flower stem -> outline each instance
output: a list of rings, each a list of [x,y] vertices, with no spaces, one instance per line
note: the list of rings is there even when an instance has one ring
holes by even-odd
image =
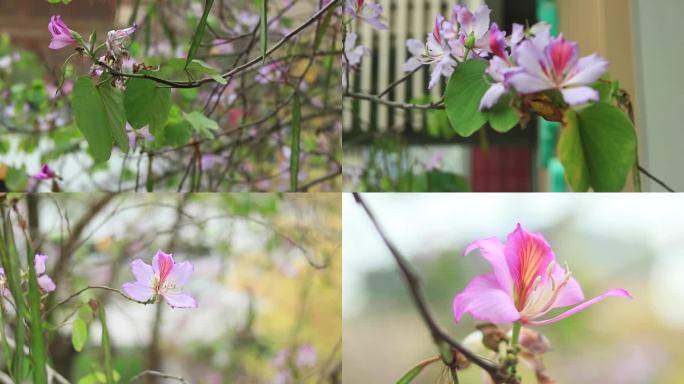
[[[511,375],[515,377],[517,374],[517,355],[520,349],[519,346],[519,338],[522,325],[521,321],[517,321],[513,323],[511,342],[507,358],[510,368]]]
[[[519,341],[519,337],[522,324],[518,321],[515,321],[513,325],[511,342],[511,346],[514,348],[518,346]]]

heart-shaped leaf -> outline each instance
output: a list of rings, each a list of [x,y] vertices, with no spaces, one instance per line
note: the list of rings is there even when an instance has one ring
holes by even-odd
[[[610,192],[621,191],[625,184],[627,176],[634,165],[636,150],[636,135],[633,125],[621,110],[609,103],[599,102],[578,111],[568,110],[565,115],[565,125],[562,130],[559,142],[559,151],[560,159],[566,171],[568,181],[574,191],[586,191],[589,187],[598,192]]]
[[[106,75],[97,82],[89,76],[82,76],[76,81],[73,91],[73,108],[76,122],[79,129],[84,135],[89,145],[89,151],[96,162],[103,162],[109,160],[114,140],[124,153],[128,151],[128,138],[125,131],[126,114],[124,109],[123,94],[120,90],[111,85],[111,76]]]
[[[452,127],[460,135],[466,137],[471,135],[483,126],[487,121],[487,115],[479,110],[480,101],[489,87],[484,77],[484,73],[487,67],[487,63],[482,60],[469,60],[457,66],[448,82],[445,97],[445,105],[447,114]]]

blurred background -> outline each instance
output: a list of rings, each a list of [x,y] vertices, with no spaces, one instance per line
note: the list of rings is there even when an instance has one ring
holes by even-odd
[[[194,273],[183,291],[198,300],[197,309],[172,309],[165,304],[145,305],[133,303],[110,291],[91,290],[62,306],[46,320],[57,328],[48,336],[49,358],[52,366],[74,384],[96,381],[80,381],[100,368],[102,350],[98,319],[92,322],[86,348],[78,354],[72,347],[71,334],[74,311],[82,303],[93,297],[106,307],[115,367],[124,383],[147,368],[186,378],[191,383],[221,384],[226,383],[335,383],[340,373],[341,355],[341,312],[340,205],[339,196],[322,194],[293,195],[205,194],[156,194],[70,194],[34,195],[20,202],[19,208],[31,224],[32,237],[41,243],[40,252],[48,256],[47,271],[58,287],[45,300],[48,307],[87,285],[105,285],[119,289],[123,282],[134,280],[129,263],[138,257],[149,264],[158,248],[173,254],[176,262],[189,261],[194,264]],[[168,381],[150,376],[134,382],[159,383]]]
[[[597,52],[609,61],[609,73],[631,96],[635,108],[640,162],[645,168],[677,190],[684,190],[684,178],[677,165],[684,163],[684,155],[674,143],[684,140],[678,113],[684,106],[684,78],[679,76],[682,51],[673,47],[668,36],[678,36],[680,22],[677,15],[684,13],[684,2],[676,0],[439,0],[376,0],[384,6],[384,20],[388,27],[386,31],[374,31],[365,23],[355,26],[361,44],[371,49],[372,55],[362,60],[360,71],[353,79],[353,91],[376,94],[404,75],[400,67],[407,59],[406,40],[413,37],[422,40],[432,30],[437,13],[447,15],[453,4],[460,3],[475,9],[485,2],[492,10],[491,20],[510,33],[512,23],[529,24],[544,20],[552,25],[554,34],[562,32],[567,39],[579,42],[581,56]],[[453,132],[443,111],[407,111],[347,98],[344,113],[345,191],[460,191],[468,189],[477,192],[567,191],[562,165],[556,157],[556,145],[559,128],[558,124],[532,120],[526,129],[516,128],[503,135],[487,127],[484,134],[462,139]],[[427,67],[390,93],[389,100],[422,104],[440,100],[446,81],[429,92],[426,85],[431,71]],[[660,187],[642,175],[643,191],[661,191]],[[630,189],[633,184],[629,180],[624,188]]]
[[[475,321],[467,314],[458,325],[453,321],[452,300],[476,274],[490,271],[490,266],[476,253],[463,258],[464,247],[474,240],[496,235],[502,242],[519,221],[528,231],[543,233],[560,263],[567,263],[589,299],[610,288],[621,287],[630,290],[635,300],[611,298],[563,321],[534,328],[548,337],[554,349],[543,356],[549,373],[561,383],[673,384],[684,381],[681,369],[684,359],[681,342],[684,337],[684,247],[684,195],[620,194],[581,195],[547,194],[363,194],[364,198],[395,245],[417,268],[423,279],[427,300],[440,325],[459,340],[474,330]],[[348,193],[343,199],[343,271],[344,383],[393,383],[418,362],[438,355],[429,334],[413,305],[403,280],[391,255],[361,208]],[[443,373],[435,365],[420,375],[414,383],[436,383]],[[461,374],[461,383],[481,383],[481,369],[470,367]],[[535,383],[534,374],[522,367],[524,383]]]

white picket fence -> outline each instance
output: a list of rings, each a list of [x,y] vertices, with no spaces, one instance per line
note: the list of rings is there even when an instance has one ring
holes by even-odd
[[[447,15],[448,11],[457,1],[453,0],[374,0],[384,7],[384,20],[389,29],[382,31],[373,30],[367,23],[358,23],[351,28],[359,35],[359,43],[371,50],[372,56],[363,58],[359,74],[350,74],[350,81],[352,85],[357,81],[356,76],[360,76],[360,87],[353,90],[363,93],[377,93],[386,89],[393,81],[406,75],[401,69],[402,64],[407,61],[409,53],[406,48],[406,40],[410,38],[424,40],[428,32],[432,30],[436,16],[440,13]],[[355,118],[351,100],[347,99],[344,106],[343,121],[346,132],[356,128],[365,131],[374,124],[380,132],[393,129],[400,131],[405,127],[406,119],[410,118],[413,129],[417,131],[422,130],[424,113],[417,111],[408,111],[377,104],[377,113],[374,120],[371,111],[374,105],[369,101],[361,101],[357,117],[361,122],[360,127],[353,127]],[[420,72],[413,75],[410,80],[394,88],[393,101],[408,102],[412,99],[427,94],[426,72]],[[483,0],[463,0],[458,2],[474,9],[480,5]],[[437,85],[429,94],[437,101],[443,92]],[[391,114],[393,118],[392,127],[389,127]],[[375,72],[372,66],[376,66]]]

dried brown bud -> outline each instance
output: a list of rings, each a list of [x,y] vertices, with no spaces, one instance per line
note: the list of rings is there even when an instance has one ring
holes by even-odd
[[[488,323],[476,325],[476,328],[482,332],[482,343],[489,349],[495,352],[499,352],[499,346],[502,341],[506,341],[508,339],[505,332],[498,327],[494,324]]]
[[[531,353],[536,355],[540,355],[550,351],[552,348],[550,343],[548,339],[542,334],[534,330],[527,328],[522,328],[519,341],[522,348],[527,351]]]

